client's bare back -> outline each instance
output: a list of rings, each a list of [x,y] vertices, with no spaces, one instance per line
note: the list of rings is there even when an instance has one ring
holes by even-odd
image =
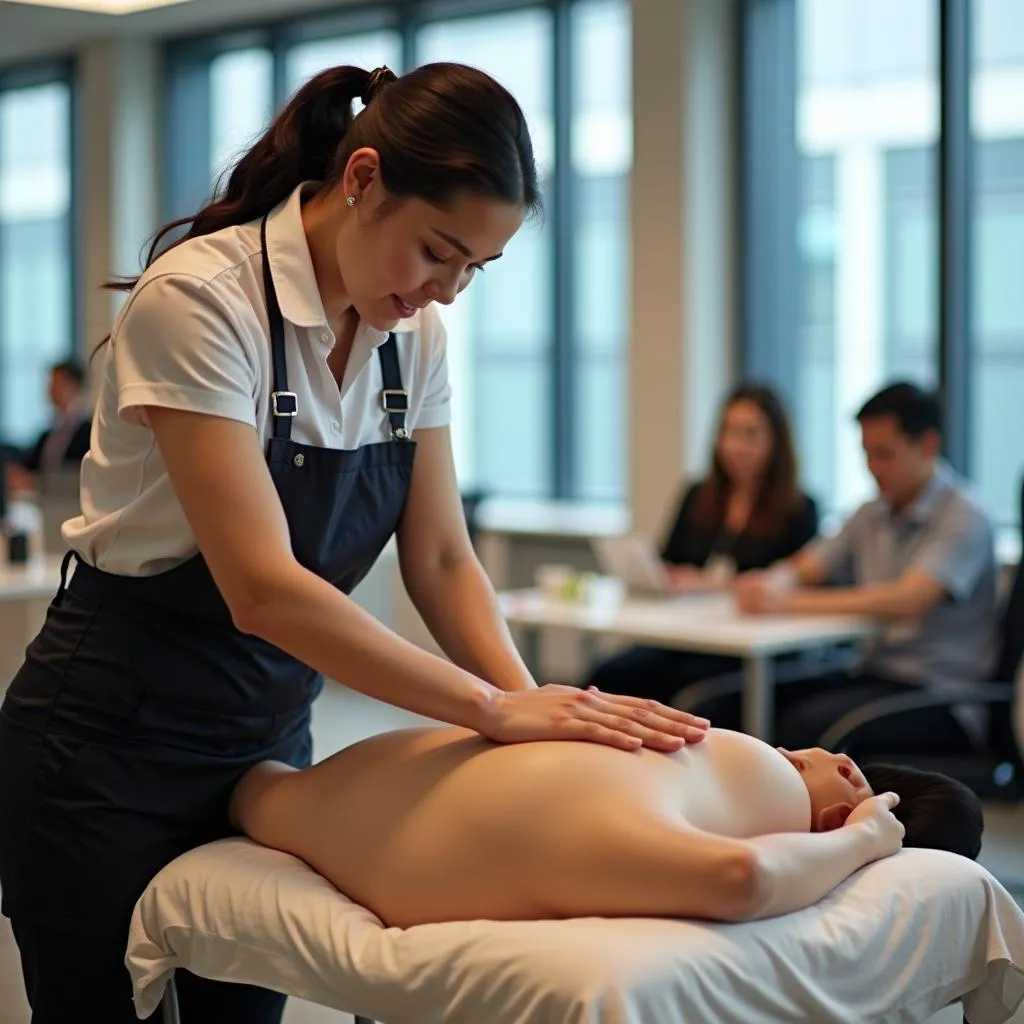
[[[746,737],[712,731],[705,743],[670,757],[648,751],[629,753],[594,744],[553,742],[501,746],[456,728],[397,731],[364,741],[301,773],[266,767],[255,770],[239,788],[234,807],[237,821],[255,840],[296,854],[348,895],[394,925],[478,918],[515,919],[594,915],[732,916],[733,910],[716,877],[734,886],[738,870],[734,846],[706,834],[745,835],[754,827],[775,830],[807,826],[799,800],[783,800],[773,812],[764,794],[779,791],[760,752],[775,752]],[[681,877],[698,836],[707,856],[705,885]],[[799,778],[782,762],[779,777],[802,789]],[[760,777],[763,793],[750,783]]]

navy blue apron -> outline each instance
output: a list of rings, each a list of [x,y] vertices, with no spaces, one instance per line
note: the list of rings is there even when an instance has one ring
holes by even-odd
[[[269,758],[301,767],[311,763],[310,705],[322,686],[320,674],[264,640],[239,632],[201,554],[151,578],[106,574],[79,560],[68,585],[62,585],[0,709],[0,876],[4,914],[75,933],[125,935],[135,901],[158,870],[187,849],[231,834],[225,811],[235,782],[250,765]],[[287,384],[283,321],[270,271],[264,221],[261,230],[264,279],[273,361],[272,423],[266,459],[286,515],[295,557],[304,566],[347,593],[364,577],[396,528],[404,511],[416,451],[405,424],[407,406],[393,333],[378,350],[383,382],[380,412],[384,440],[353,450],[323,449],[290,440],[298,400]]]

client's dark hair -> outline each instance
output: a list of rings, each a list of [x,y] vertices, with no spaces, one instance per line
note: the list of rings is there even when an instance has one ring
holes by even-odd
[[[967,786],[940,773],[887,764],[862,765],[862,772],[874,793],[895,792],[901,798],[893,813],[905,828],[904,846],[945,850],[975,860],[980,852],[983,829],[983,816],[980,800]]]

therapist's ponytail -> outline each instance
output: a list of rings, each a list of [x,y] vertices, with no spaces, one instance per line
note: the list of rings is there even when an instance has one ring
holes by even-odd
[[[381,182],[393,198],[417,197],[442,207],[461,191],[517,203],[534,213],[541,201],[530,137],[522,110],[509,92],[483,72],[460,64],[439,63],[422,66],[398,78],[386,67],[371,71],[343,65],[320,72],[299,89],[258,141],[237,162],[210,203],[191,216],[172,221],[157,232],[146,256],[146,266],[182,241],[263,217],[288,197],[301,182],[312,181],[322,190],[338,183],[353,152],[367,146],[379,152]],[[107,288],[131,291],[139,277],[111,280]],[[354,100],[360,99],[365,108],[354,116],[352,109]],[[166,238],[184,227],[188,229],[169,245]]]
[[[160,228],[151,241],[145,263],[147,268],[158,255],[183,241],[261,217],[281,202],[304,180],[322,181],[327,177],[334,154],[353,121],[352,102],[368,93],[370,72],[355,67],[343,66],[329,69],[314,77],[299,89],[261,137],[222,178],[213,199],[193,215],[174,220]],[[107,287],[129,292],[139,278],[131,277],[111,281]],[[189,229],[170,245],[163,245],[167,237],[184,226]]]

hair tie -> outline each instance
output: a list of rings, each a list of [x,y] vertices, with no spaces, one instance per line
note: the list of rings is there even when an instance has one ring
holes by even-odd
[[[361,96],[361,101],[365,108],[370,103],[383,87],[397,79],[397,77],[391,69],[386,66],[381,66],[372,71],[369,76],[366,86]]]

